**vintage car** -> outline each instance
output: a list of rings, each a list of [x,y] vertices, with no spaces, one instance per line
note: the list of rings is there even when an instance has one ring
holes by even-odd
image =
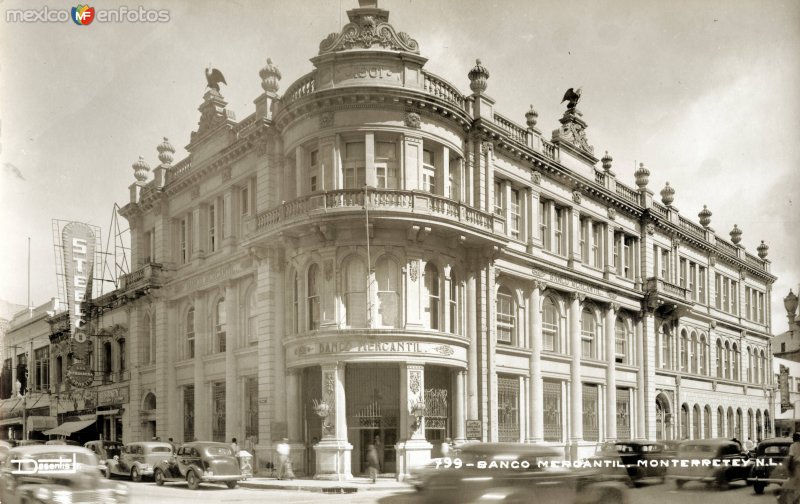
[[[633,485],[637,485],[649,482],[664,482],[667,469],[666,461],[671,459],[675,456],[665,452],[663,442],[627,440],[623,441],[600,443],[594,456],[588,460],[619,460],[630,478]]]
[[[153,477],[155,466],[160,462],[170,457],[173,453],[172,445],[168,442],[150,441],[132,442],[124,445],[119,456],[107,460],[106,464],[110,475],[130,477],[133,482],[140,482],[145,477]]]
[[[61,445],[80,446],[80,443],[77,442],[73,440],[61,439],[51,439],[53,440],[49,440],[44,443],[46,445]]]
[[[741,445],[735,440],[716,438],[712,439],[684,441],[680,444],[674,464],[668,468],[666,478],[674,480],[677,487],[681,488],[686,482],[693,481],[704,482],[707,486],[716,485],[720,488],[727,488],[731,481],[742,481],[746,483],[753,463],[742,449]]]
[[[107,477],[110,477],[110,472],[108,468],[107,460],[113,460],[115,456],[119,459],[123,445],[116,441],[96,440],[85,443],[84,447],[95,453],[99,460],[102,470]]]
[[[434,464],[415,472],[412,480],[420,501],[425,503],[462,504],[482,502],[557,502],[561,504],[618,504],[628,502],[628,490],[625,481],[592,468],[571,467],[569,462],[559,460],[563,453],[549,447],[533,444],[511,443],[477,443],[464,446],[457,457],[438,458]]]
[[[190,489],[197,489],[200,483],[224,483],[231,489],[236,487],[238,481],[244,479],[239,462],[229,445],[217,442],[192,442],[180,446],[172,457],[162,460],[156,467],[154,473],[155,483],[160,486],[166,482],[179,481],[186,481]]]
[[[80,503],[128,503],[128,489],[124,484],[105,480],[98,468],[98,460],[92,452],[84,448],[67,445],[33,445],[13,448],[7,452],[0,466],[0,502],[7,504],[35,503],[39,504]]]
[[[757,445],[754,463],[747,482],[751,483],[756,494],[762,494],[766,486],[772,483],[782,485],[789,477],[786,464],[785,463],[788,456],[790,446],[793,439],[786,437],[766,439],[762,441]]]

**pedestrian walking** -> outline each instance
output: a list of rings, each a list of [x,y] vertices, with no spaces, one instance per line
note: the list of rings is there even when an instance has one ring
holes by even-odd
[[[281,442],[277,445],[276,449],[279,459],[278,478],[279,480],[288,479],[294,479],[294,475],[289,457],[290,453],[290,446],[287,438],[283,438]]]
[[[441,455],[444,459],[450,456],[451,446],[451,440],[448,436],[441,445]]]
[[[237,438],[233,437],[232,439],[231,446],[234,456],[236,456],[240,450],[239,446],[237,442]]]
[[[372,483],[375,483],[377,478],[379,462],[378,455],[375,445],[369,444],[367,447],[367,452],[366,459],[369,475],[371,479]]]

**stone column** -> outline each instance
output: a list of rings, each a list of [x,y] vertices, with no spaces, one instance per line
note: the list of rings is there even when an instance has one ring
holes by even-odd
[[[616,317],[620,305],[612,302],[607,308],[605,312],[605,322],[604,327],[606,339],[606,361],[607,365],[606,372],[606,440],[617,440],[616,411],[617,398],[616,383],[615,337]]]
[[[238,384],[237,362],[235,352],[239,344],[240,337],[238,324],[239,306],[239,296],[238,287],[233,281],[228,281],[225,286],[226,334],[225,363],[225,404],[226,408],[225,415],[225,439],[227,443],[233,437],[244,440],[244,432],[239,426],[242,406],[237,393],[240,388]]]
[[[162,335],[166,340],[166,394],[167,404],[171,406],[167,408],[167,419],[166,430],[163,426],[160,430],[167,433],[166,437],[162,435],[162,440],[172,436],[175,440],[183,439],[177,435],[182,429],[182,425],[179,406],[181,399],[176,377],[176,369],[173,364],[179,360],[177,347],[179,343],[184,341],[185,334],[179,321],[178,311],[179,307],[178,303],[166,304],[168,321],[167,325],[169,333]],[[115,422],[112,417],[111,425],[112,433],[115,427]],[[166,336],[172,334],[181,335],[177,338]]]
[[[580,322],[581,302],[584,296],[576,292],[572,292],[569,313],[570,348],[572,355],[570,371],[570,379],[571,383],[570,392],[571,415],[570,422],[570,460],[578,460],[578,446],[583,437],[582,422],[583,411],[582,406],[581,353],[581,341]]]
[[[655,324],[653,312],[641,311],[642,321],[640,322],[642,329],[642,346],[644,350],[644,361],[641,366],[645,376],[645,387],[644,408],[646,412],[646,425],[647,439],[655,439],[656,429],[655,407],[656,387],[656,347]]]
[[[211,432],[210,425],[210,415],[206,404],[207,396],[203,359],[206,353],[206,346],[209,335],[208,304],[207,295],[199,293],[193,299],[194,311],[195,341],[194,370],[194,422],[195,438],[200,439],[210,439]]]
[[[467,273],[466,284],[466,333],[469,342],[468,353],[468,364],[467,368],[468,378],[467,394],[468,400],[468,419],[473,420],[477,420],[479,415],[478,400],[478,361],[477,352],[478,340],[476,315],[477,309],[477,282],[474,269],[472,269]]]
[[[636,439],[647,439],[646,422],[646,404],[645,399],[646,395],[645,374],[646,367],[645,360],[643,326],[642,317],[636,319],[635,332],[636,355],[637,375],[636,404]]]
[[[454,440],[457,445],[466,441],[465,432],[465,413],[464,388],[466,373],[464,370],[459,369],[454,372],[455,383],[454,392],[454,418],[453,422],[454,434]]]
[[[408,434],[409,438],[396,444],[397,460],[397,478],[399,482],[407,478],[414,467],[420,467],[430,461],[432,445],[425,438],[425,420],[424,416],[417,418],[413,416],[414,404],[424,403],[424,364],[413,364],[401,363],[400,404],[401,409],[400,413],[401,417],[406,417],[406,423],[409,427],[403,431],[403,422],[401,422],[401,436]]]
[[[301,376],[299,370],[295,369],[291,369],[286,372],[286,379],[285,394],[287,433],[291,449],[291,457],[294,467],[303,468],[306,457],[306,446],[302,439],[302,398],[300,392],[300,382]]]
[[[372,187],[377,187],[377,173],[375,167],[375,136],[373,132],[369,132],[365,134],[365,181],[367,186]]]
[[[576,263],[581,263],[581,252],[579,249],[581,227],[580,224],[580,215],[579,208],[575,207],[576,208],[566,209],[563,211],[568,212],[568,218],[562,233],[563,238],[561,239],[566,241],[562,245],[565,253],[564,256],[568,257],[570,268]],[[557,250],[557,245],[551,250]],[[591,264],[591,261],[587,261],[587,264]]]
[[[316,479],[333,480],[347,480],[352,479],[351,466],[351,455],[352,447],[347,438],[345,387],[345,368],[344,363],[322,364],[322,383],[323,399],[331,407],[331,412],[323,421],[323,438],[314,448],[316,452]]]
[[[541,442],[543,438],[543,386],[541,368],[542,330],[542,316],[541,309],[542,303],[541,294],[545,287],[542,282],[535,282],[528,301],[529,309],[529,329],[531,348],[531,354],[529,362],[530,381],[529,388],[529,419],[528,442]]]
[[[403,141],[404,160],[403,167],[404,172],[403,183],[401,188],[407,190],[416,190],[421,188],[421,176],[423,155],[422,152],[422,141],[421,137],[412,137],[404,134]]]

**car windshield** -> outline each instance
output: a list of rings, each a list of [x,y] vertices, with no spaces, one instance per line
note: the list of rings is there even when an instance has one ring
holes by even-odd
[[[227,447],[221,446],[212,446],[205,449],[206,454],[210,456],[232,456],[233,454],[231,449]]]

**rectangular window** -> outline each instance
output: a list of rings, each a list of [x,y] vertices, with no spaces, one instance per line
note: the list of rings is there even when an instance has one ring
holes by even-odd
[[[703,304],[707,303],[706,296],[706,267],[700,266],[698,270],[698,286],[699,302]]]
[[[759,292],[758,295],[759,300],[758,307],[759,312],[758,316],[758,320],[761,324],[765,322],[765,312],[764,293]]]
[[[539,231],[543,249],[550,250],[549,225],[549,205],[545,202],[540,200],[539,207]]]
[[[631,390],[626,388],[618,388],[616,396],[616,417],[617,439],[623,440],[630,439],[631,435],[631,417],[630,413],[631,395]]]
[[[244,415],[245,438],[253,438],[254,444],[256,444],[259,433],[258,420],[259,405],[258,404],[258,380],[256,376],[246,377],[245,384],[245,397],[244,404],[245,408]]]
[[[730,279],[726,278],[722,279],[723,286],[722,309],[727,312],[730,312]]]
[[[434,164],[434,154],[432,150],[423,149],[423,190],[431,193],[435,193],[436,187],[436,170]]]
[[[690,292],[691,299],[697,302],[697,292],[695,288],[696,272],[696,264],[691,261],[689,269],[688,284],[688,288]]]
[[[516,377],[510,377],[498,376],[498,412],[498,433],[499,441],[504,442],[520,442],[519,408],[519,400],[520,396],[519,379]]]
[[[510,208],[510,224],[511,236],[514,238],[519,239],[520,235],[520,223],[521,219],[520,210],[520,206],[519,191],[515,189],[511,189]]]
[[[344,177],[344,189],[360,189],[366,184],[365,169],[365,142],[348,142],[345,146]]]
[[[194,390],[194,385],[187,385],[183,387],[183,410],[184,414],[183,429],[183,436],[184,442],[189,442],[193,441],[195,436],[194,425],[194,401],[195,397]]]
[[[211,204],[209,207],[208,215],[209,249],[210,252],[214,252],[216,249],[216,230],[215,226],[216,222],[215,205]]]
[[[220,239],[224,239],[229,231],[227,230],[225,225],[226,219],[228,202],[226,198],[221,198],[219,205],[220,210],[219,213],[219,235]]]
[[[543,441],[558,442],[562,441],[563,428],[562,425],[562,388],[561,382],[544,380],[543,385]]]
[[[505,212],[504,201],[504,185],[502,181],[496,180],[494,184],[494,213],[499,216],[504,217]]]
[[[598,402],[598,389],[597,385],[582,384],[582,395],[583,413],[582,417],[583,425],[583,439],[587,441],[599,441]]]
[[[625,278],[633,280],[634,276],[634,270],[632,265],[634,264],[632,255],[634,250],[635,238],[626,236],[623,239],[624,246],[623,249],[623,255],[624,259],[623,264],[623,273]]]
[[[566,254],[565,240],[566,218],[567,213],[566,209],[555,207],[555,216],[556,220],[555,227],[555,253],[562,256]]]
[[[624,243],[625,237],[620,233],[614,233],[613,254],[613,264],[616,271],[618,275],[624,275],[620,258],[620,243]]]
[[[319,174],[319,167],[318,162],[319,154],[318,150],[314,150],[310,152],[309,159],[310,163],[309,172],[309,190],[312,192],[317,191],[317,181]]]
[[[589,219],[583,218],[579,220],[580,222],[579,250],[581,255],[581,261],[585,264],[589,264],[588,236],[589,232]]]
[[[686,288],[688,284],[688,280],[687,275],[688,275],[687,264],[687,260],[681,257],[679,261],[680,267],[680,273],[679,284],[681,288]]]
[[[738,282],[734,281],[731,281],[731,313],[734,315],[738,315],[738,305],[739,291]]]
[[[243,216],[249,214],[250,208],[250,201],[249,188],[250,187],[246,186],[241,189],[240,193],[241,209],[241,213]]]
[[[376,142],[375,163],[378,187],[388,189],[397,189],[399,186],[399,166],[396,151],[396,144],[393,142],[380,141]]]
[[[226,382],[214,382],[212,385],[212,441],[221,442],[225,442],[226,416]]]
[[[603,225],[594,221],[592,231],[593,231],[592,250],[593,265],[597,268],[603,268]]]
[[[722,286],[723,282],[721,274],[715,274],[715,307],[718,309],[722,309],[723,305],[722,298],[723,300]]]
[[[45,347],[34,350],[35,370],[35,389],[43,392],[49,390],[49,370],[50,356],[49,347]]]
[[[669,250],[664,249],[660,249],[660,254],[661,278],[668,282],[670,281],[670,254]]]
[[[745,316],[748,320],[752,320],[751,296],[751,291],[750,287],[745,286]]]
[[[497,341],[500,343],[513,344],[515,321],[514,304],[513,299],[510,295],[501,291],[497,295],[497,321],[496,325],[497,333]]]

